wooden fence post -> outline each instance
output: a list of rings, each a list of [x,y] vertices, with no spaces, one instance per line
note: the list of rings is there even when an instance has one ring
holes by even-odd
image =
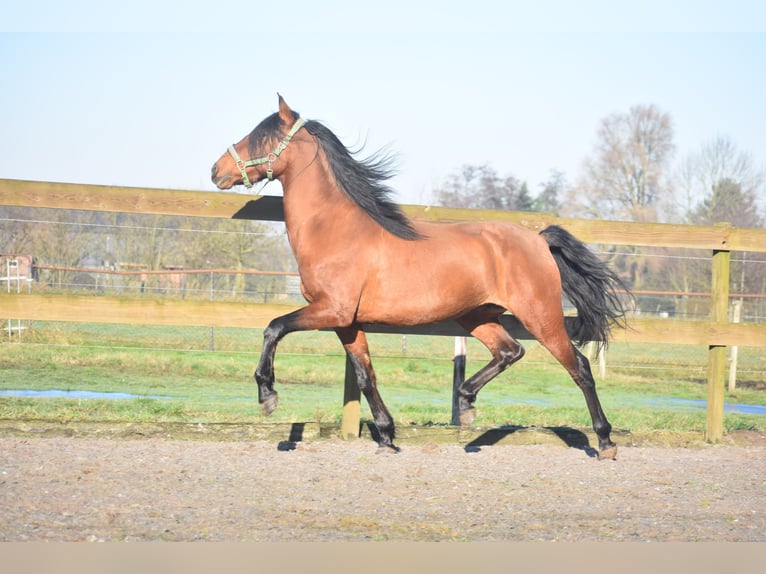
[[[458,387],[465,381],[466,355],[466,337],[455,337],[454,343],[453,372],[452,412],[451,421],[450,425],[460,425],[458,403]]]
[[[361,393],[357,381],[356,373],[353,364],[348,356],[346,356],[344,392],[341,427],[341,437],[346,440],[351,439],[358,438],[360,431],[360,405]]]
[[[708,442],[720,442],[723,437],[724,397],[724,387],[726,372],[726,345],[709,345],[707,391],[706,431],[705,437]],[[712,259],[711,304],[711,318],[716,323],[728,323],[728,303],[729,293],[730,259],[731,252],[727,250],[714,250]]]

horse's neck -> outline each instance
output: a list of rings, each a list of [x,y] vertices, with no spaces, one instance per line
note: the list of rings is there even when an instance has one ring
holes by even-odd
[[[338,243],[347,233],[351,236],[358,232],[344,224],[351,218],[356,221],[368,219],[359,207],[338,188],[332,175],[323,162],[316,162],[297,178],[283,186],[285,222],[289,240],[296,256],[300,256],[301,250],[331,243]]]

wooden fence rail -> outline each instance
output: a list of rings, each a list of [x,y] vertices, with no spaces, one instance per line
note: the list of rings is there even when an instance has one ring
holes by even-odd
[[[628,330],[615,332],[615,341],[658,342],[707,345],[709,350],[706,437],[710,442],[720,441],[723,435],[724,385],[726,366],[726,347],[733,345],[766,347],[766,324],[729,323],[728,317],[730,251],[766,252],[766,229],[735,228],[728,225],[702,226],[567,219],[539,213],[473,210],[407,205],[402,208],[413,218],[435,221],[502,220],[516,222],[536,231],[552,224],[561,225],[587,243],[595,244],[669,247],[710,250],[711,256],[712,290],[712,313],[709,321],[657,320],[633,319]],[[90,185],[0,179],[0,205],[167,215],[283,221],[284,217],[281,198],[230,193]],[[267,304],[133,299],[117,297],[82,297],[59,295],[18,294],[0,297],[0,317],[17,319],[249,327],[263,327],[274,317],[296,308],[291,306]],[[465,332],[453,322],[410,328],[368,325],[369,332],[463,336]],[[359,429],[359,394],[351,376],[346,376],[342,432],[352,434]],[[518,338],[529,338],[512,316],[504,316],[503,322]]]
[[[140,297],[72,295],[66,294],[31,294],[22,293],[11,296],[0,294],[0,317],[26,320],[101,323],[252,328],[265,328],[274,317],[296,310],[299,306],[287,304],[150,298]],[[706,321],[682,321],[667,319],[633,318],[628,330],[614,330],[614,343],[650,343],[660,341],[675,344],[766,347],[766,325],[761,324]],[[410,334],[452,336],[466,336],[466,331],[453,320],[410,328],[378,324],[366,324],[367,332],[386,334]],[[514,337],[530,340],[530,335],[512,315],[503,315],[501,321]]]

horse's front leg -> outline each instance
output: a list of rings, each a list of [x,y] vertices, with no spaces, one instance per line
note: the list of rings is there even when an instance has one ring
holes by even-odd
[[[254,375],[258,388],[258,397],[264,415],[269,415],[275,410],[278,404],[278,393],[273,389],[275,380],[274,365],[274,358],[278,344],[284,336],[292,332],[336,327],[339,315],[323,306],[311,304],[305,307],[276,318],[269,323],[263,334],[263,349]]]
[[[255,371],[255,381],[258,386],[258,401],[265,416],[272,414],[279,403],[279,395],[274,389],[274,358],[279,342],[286,334],[290,332],[289,327],[292,313],[272,320],[263,332],[263,349]]]
[[[346,351],[351,362],[354,367],[358,385],[369,405],[379,436],[378,442],[382,452],[397,452],[400,450],[393,443],[395,432],[395,424],[393,418],[384,403],[377,389],[376,376],[372,365],[365,333],[356,323],[347,328],[335,330]]]
[[[274,369],[274,359],[277,346],[282,337],[288,333],[285,325],[288,315],[273,319],[264,331],[264,338],[262,352],[254,374],[258,389],[258,399],[264,415],[268,416],[278,407],[278,394],[273,388],[275,378]]]

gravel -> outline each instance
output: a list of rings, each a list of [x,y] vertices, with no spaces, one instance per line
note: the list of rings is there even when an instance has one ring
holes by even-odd
[[[551,444],[515,445],[498,444],[469,448],[455,444],[403,444],[399,454],[380,454],[372,441],[311,440],[304,442],[179,440],[155,437],[132,440],[95,438],[0,436],[0,541],[389,541],[766,541],[766,437],[755,435],[744,444],[677,448],[646,445],[621,447],[616,460],[597,461],[590,450]]]

